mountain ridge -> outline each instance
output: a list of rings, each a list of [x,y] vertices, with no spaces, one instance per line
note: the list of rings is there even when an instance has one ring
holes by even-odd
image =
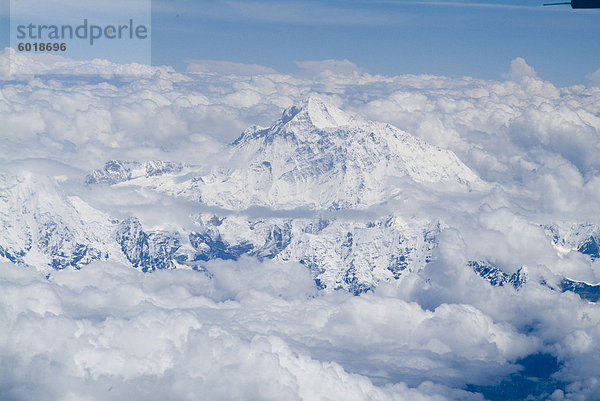
[[[362,208],[385,202],[398,194],[395,181],[406,179],[422,184],[435,184],[456,191],[483,190],[488,186],[452,152],[431,145],[388,124],[368,121],[347,114],[333,106],[311,97],[299,105],[284,110],[281,118],[268,128],[252,126],[231,144],[231,157],[237,160],[234,170],[216,171],[203,179],[206,185],[202,187],[203,199],[222,207],[245,208],[252,206],[265,206],[278,209],[304,206],[318,209],[337,208]],[[246,190],[252,191],[250,198],[243,199]]]
[[[243,256],[304,264],[311,273],[318,288],[331,290],[342,289],[357,294],[372,290],[382,281],[398,280],[407,274],[421,271],[434,258],[438,235],[448,227],[438,218],[424,214],[419,215],[378,207],[396,199],[408,188],[419,188],[424,193],[460,193],[466,196],[471,191],[485,191],[489,186],[451,152],[433,146],[388,124],[367,121],[350,115],[316,98],[309,98],[303,102],[284,110],[281,118],[267,128],[250,127],[228,147],[229,157],[235,162],[208,172],[207,167],[160,160],[140,161],[108,160],[103,169],[94,170],[86,176],[82,191],[92,189],[98,197],[108,187],[135,194],[152,194],[186,200],[189,205],[186,226],[149,227],[134,211],[118,218],[87,203],[76,194],[63,194],[60,179],[50,176],[34,175],[21,171],[0,175],[0,214],[7,229],[0,236],[0,257],[18,264],[33,265],[41,269],[80,268],[96,260],[114,260],[149,273],[158,269],[184,268],[202,270],[205,262],[215,259],[237,259]],[[549,225],[546,231],[560,253],[575,251],[598,258],[598,227],[573,225],[571,231]],[[494,285],[511,284],[519,289],[527,280],[525,273],[511,276],[484,260],[465,266]],[[557,288],[590,293],[596,290],[574,281]],[[259,217],[245,211],[260,207],[264,212]],[[343,217],[350,211],[363,214],[362,218]]]

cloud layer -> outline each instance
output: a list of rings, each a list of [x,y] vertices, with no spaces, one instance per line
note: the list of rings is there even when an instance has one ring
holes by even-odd
[[[467,385],[494,386],[502,378],[523,370],[518,361],[531,354],[548,353],[558,356],[561,368],[553,377],[570,399],[588,399],[597,389],[600,319],[597,306],[583,302],[573,294],[558,294],[540,286],[527,287],[518,292],[508,288],[495,288],[450,261],[451,252],[443,241],[440,262],[426,269],[420,277],[430,284],[404,283],[402,287],[383,285],[374,293],[356,297],[344,292],[325,293],[317,290],[304,266],[293,264],[261,263],[248,259],[208,263],[206,274],[188,270],[175,270],[144,274],[128,267],[107,263],[95,263],[80,271],[64,270],[44,277],[35,270],[5,263],[0,266],[0,280],[3,290],[0,312],[4,327],[0,341],[0,356],[4,370],[0,384],[2,398],[16,401],[47,396],[57,400],[84,399],[226,399],[320,400],[333,399],[379,400],[482,399],[479,395],[459,390]]]
[[[540,398],[583,400],[592,398],[599,390],[600,320],[598,309],[572,293],[558,293],[534,278],[564,276],[593,283],[600,281],[598,262],[571,250],[556,250],[543,227],[546,223],[599,222],[600,190],[598,147],[600,140],[600,90],[596,87],[558,88],[540,79],[524,59],[514,59],[504,82],[427,76],[372,76],[346,60],[300,61],[297,75],[282,74],[264,67],[205,61],[193,62],[185,75],[166,67],[146,67],[135,76],[117,75],[4,77],[0,84],[0,157],[14,169],[63,183],[62,191],[78,191],[99,199],[97,189],[81,188],[85,173],[104,165],[107,159],[179,161],[210,169],[222,162],[223,148],[251,124],[268,125],[281,116],[281,110],[314,93],[346,111],[394,125],[433,144],[453,151],[491,186],[489,191],[452,197],[408,185],[403,196],[373,211],[379,215],[395,211],[445,222],[433,260],[424,270],[356,298],[344,292],[319,293],[305,268],[292,263],[260,263],[253,259],[206,263],[207,273],[184,270],[162,271],[147,275],[120,264],[96,263],[82,269],[57,272],[46,278],[33,269],[0,264],[0,360],[0,398],[12,401],[47,397],[58,400],[135,399],[411,400],[483,399],[465,389],[491,389],[523,371],[523,358],[532,355],[553,355],[559,367],[537,393]],[[147,213],[159,225],[185,220],[194,205],[162,202],[155,194],[113,187],[98,201],[111,211]],[[524,264],[532,280],[521,289],[492,287],[465,266],[468,260],[489,260],[510,275]],[[7,50],[0,61],[6,65]]]
[[[600,167],[596,154],[600,121],[597,117],[600,93],[595,87],[558,88],[537,78],[534,70],[521,58],[513,60],[506,82],[480,81],[469,78],[458,80],[432,76],[370,76],[346,60],[307,61],[298,63],[303,72],[298,76],[280,74],[268,68],[210,61],[191,63],[190,69],[194,74],[182,75],[168,68],[157,67],[133,78],[119,75],[106,79],[57,77],[53,79],[33,79],[5,82],[2,87],[2,116],[8,135],[3,141],[13,145],[5,154],[15,157],[43,155],[36,143],[42,141],[54,156],[89,168],[90,161],[99,168],[107,157],[130,159],[155,157],[159,159],[196,160],[218,151],[221,144],[231,141],[252,124],[267,125],[279,117],[282,110],[314,92],[343,109],[379,121],[391,123],[434,144],[454,151],[486,180],[552,188],[551,175],[562,184],[579,185],[584,192]],[[77,161],[79,153],[87,155],[85,161]]]
[[[4,373],[0,388],[4,399],[17,400],[48,396],[56,400],[79,399],[198,399],[330,399],[383,400],[418,399],[480,399],[475,395],[419,381],[423,376],[455,386],[463,383],[466,377],[476,384],[485,384],[518,368],[505,362],[539,348],[536,340],[515,332],[510,326],[499,324],[473,307],[457,305],[443,305],[432,311],[394,297],[354,297],[346,293],[318,294],[306,270],[298,265],[259,264],[246,260],[240,263],[228,262],[214,263],[209,267],[210,277],[191,271],[171,271],[148,275],[119,265],[95,264],[81,271],[61,271],[46,279],[29,269],[21,270],[5,263],[1,268],[3,294],[1,311],[5,328],[0,344]],[[407,379],[412,380],[412,389],[402,382]],[[464,342],[464,332],[469,332],[469,340]]]

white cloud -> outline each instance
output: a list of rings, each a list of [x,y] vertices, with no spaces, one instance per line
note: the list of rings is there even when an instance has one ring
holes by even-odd
[[[195,74],[206,73],[212,73],[220,75],[256,75],[273,74],[278,73],[274,69],[256,64],[249,64],[212,60],[193,60],[188,62],[187,72]]]
[[[517,293],[509,289],[493,289],[485,282],[457,271],[459,263],[451,262],[461,247],[443,251],[445,268],[437,273],[428,268],[429,286],[417,286],[411,292],[384,286],[378,291],[357,298],[345,292],[318,293],[304,267],[293,264],[259,263],[250,259],[208,263],[209,275],[189,270],[160,271],[150,275],[117,264],[95,263],[83,269],[54,272],[48,280],[36,270],[0,264],[0,313],[5,330],[0,331],[0,356],[3,366],[12,368],[3,373],[0,388],[6,400],[21,400],[44,395],[56,399],[84,397],[94,400],[108,396],[112,399],[192,399],[200,393],[211,399],[306,399],[415,400],[483,399],[458,389],[467,383],[490,385],[520,368],[512,361],[542,351],[557,353],[564,363],[560,376],[574,383],[569,392],[574,398],[591,390],[585,382],[598,374],[594,355],[598,355],[600,328],[596,306],[583,304],[576,296],[560,295],[542,287],[526,287]],[[527,329],[535,318],[536,326]]]
[[[78,76],[83,75],[100,76],[107,79],[117,76],[142,77],[150,77],[162,71],[163,73],[170,72],[175,79],[176,73],[171,67],[155,67],[136,63],[120,64],[102,59],[95,59],[87,61],[77,61],[55,54],[20,53],[11,48],[5,48],[0,54],[2,73],[0,78],[24,80],[30,79],[35,75],[43,74],[52,75]]]
[[[537,78],[537,74],[533,67],[529,66],[525,60],[521,57],[517,57],[517,58],[511,61],[510,70],[508,74],[508,78],[513,81],[518,82],[522,81],[528,78],[533,79]]]
[[[586,75],[586,78],[592,82],[592,83],[597,85],[600,84],[600,69]]]
[[[295,63],[301,71],[312,76],[342,75],[348,76],[353,77],[351,76],[357,77],[362,73],[361,69],[355,64],[346,59],[342,60],[337,60],[329,59],[331,60],[313,61],[299,61]]]
[[[1,157],[23,171],[32,165],[17,163],[15,159],[36,158],[61,162],[78,170],[40,161],[32,175],[65,175],[68,191],[81,191],[75,180],[110,159],[175,160],[211,167],[220,164],[223,147],[251,124],[270,125],[284,109],[313,92],[351,113],[392,124],[441,147],[450,149],[493,186],[489,191],[457,196],[408,186],[400,198],[371,212],[402,212],[439,219],[449,228],[442,232],[434,260],[422,271],[357,298],[341,292],[317,293],[305,268],[294,264],[257,263],[253,260],[207,263],[212,279],[194,271],[163,271],[148,276],[115,264],[96,264],[80,271],[56,272],[49,281],[32,271],[5,264],[0,267],[0,320],[7,330],[0,330],[0,395],[11,400],[38,398],[75,399],[193,399],[203,393],[210,399],[451,399],[482,399],[461,390],[468,382],[487,386],[517,370],[515,360],[539,351],[557,356],[562,364],[556,378],[569,384],[547,394],[555,399],[589,399],[597,389],[600,317],[596,307],[569,293],[560,294],[534,282],[517,292],[510,288],[493,288],[464,266],[468,259],[487,259],[511,274],[525,264],[531,277],[558,274],[592,282],[598,282],[597,263],[574,253],[558,254],[539,225],[556,220],[596,222],[600,203],[600,183],[598,157],[600,91],[596,88],[557,88],[539,78],[523,59],[513,60],[508,82],[412,75],[389,77],[367,75],[348,60],[328,60],[297,63],[306,74],[286,75],[261,66],[205,61],[190,65],[189,74],[180,74],[167,67],[150,67],[142,77],[30,77],[0,83]],[[158,226],[183,223],[197,205],[165,201],[156,194],[113,187],[97,203],[112,212],[138,211]]]
[[[406,372],[424,370],[445,377],[453,361],[445,356],[451,350],[460,351],[477,366],[488,363],[495,369],[496,363],[519,354],[531,346],[525,337],[497,325],[472,307],[444,306],[433,312],[424,311],[417,305],[389,298],[355,298],[348,294],[316,294],[313,283],[303,267],[292,265],[284,267],[245,260],[241,262],[223,262],[210,265],[213,279],[194,271],[171,271],[148,275],[118,265],[96,264],[80,271],[55,272],[48,281],[31,269],[20,270],[6,263],[0,267],[0,279],[4,288],[0,311],[7,330],[0,338],[1,358],[13,367],[0,383],[3,392],[11,401],[49,394],[54,399],[66,399],[84,394],[91,399],[101,399],[109,390],[111,399],[158,399],[162,397],[185,399],[201,394],[211,399],[359,399],[364,400],[437,399],[479,399],[464,392],[426,384],[411,389],[403,383],[376,385],[361,372],[383,375],[390,362]],[[469,344],[462,342],[462,329],[471,331]],[[367,365],[357,365],[352,360],[357,357],[371,359]],[[487,337],[490,331],[498,338],[490,343]],[[28,394],[20,394],[20,386],[28,386]],[[40,377],[35,385],[29,382],[31,377]],[[410,361],[422,361],[414,367]]]

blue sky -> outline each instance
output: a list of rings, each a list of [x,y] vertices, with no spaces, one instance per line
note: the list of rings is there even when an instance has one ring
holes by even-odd
[[[265,65],[282,72],[292,72],[297,69],[296,62],[306,60],[347,59],[369,72],[390,75],[410,73],[425,73],[455,77],[468,76],[489,79],[501,79],[513,58],[522,57],[533,66],[541,77],[560,85],[588,83],[586,76],[600,68],[600,10],[571,10],[568,6],[542,7],[544,0],[466,1],[387,0],[379,1],[357,0],[222,1],[214,0],[153,0],[153,64],[169,64],[184,71],[189,60],[221,60]],[[8,43],[8,30],[4,29],[0,37],[4,44]],[[1,26],[9,25],[5,10]]]

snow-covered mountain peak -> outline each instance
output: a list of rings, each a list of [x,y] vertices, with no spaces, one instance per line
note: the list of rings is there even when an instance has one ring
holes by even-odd
[[[306,207],[311,208],[361,208],[387,201],[403,191],[399,183],[406,178],[418,183],[434,184],[437,189],[449,190],[482,189],[486,186],[475,173],[460,161],[454,153],[428,144],[422,140],[389,124],[352,117],[339,109],[316,98],[311,97],[299,104],[285,110],[281,119],[268,128],[254,126],[249,128],[231,146],[232,167],[205,177],[199,191],[204,202],[230,209],[241,209],[254,205],[282,208]]]
[[[295,144],[320,142],[325,137],[343,136],[352,128],[362,128],[369,130],[366,126],[372,123],[351,115],[315,96],[307,98],[301,102],[285,109],[282,113],[282,117],[267,128],[254,125],[245,130],[239,138],[232,145],[241,145],[255,143],[257,139],[271,143],[280,139],[289,140]]]
[[[352,119],[352,117],[343,111],[317,97],[311,96],[298,104],[285,109],[282,115],[281,123],[292,127],[297,126],[304,128],[312,126],[318,129],[332,128],[349,125]]]
[[[312,209],[361,209],[386,202],[402,193],[404,185],[423,184],[440,191],[486,190],[486,184],[452,152],[428,144],[422,140],[389,124],[353,117],[334,106],[314,97],[310,98],[284,111],[282,117],[267,128],[255,126],[250,127],[229,147],[228,156],[209,172],[175,163],[109,161],[103,169],[95,171],[85,179],[88,184],[103,183],[111,185],[136,185],[147,186],[211,206],[216,206],[231,210],[242,210],[255,206],[283,209],[305,208]]]

